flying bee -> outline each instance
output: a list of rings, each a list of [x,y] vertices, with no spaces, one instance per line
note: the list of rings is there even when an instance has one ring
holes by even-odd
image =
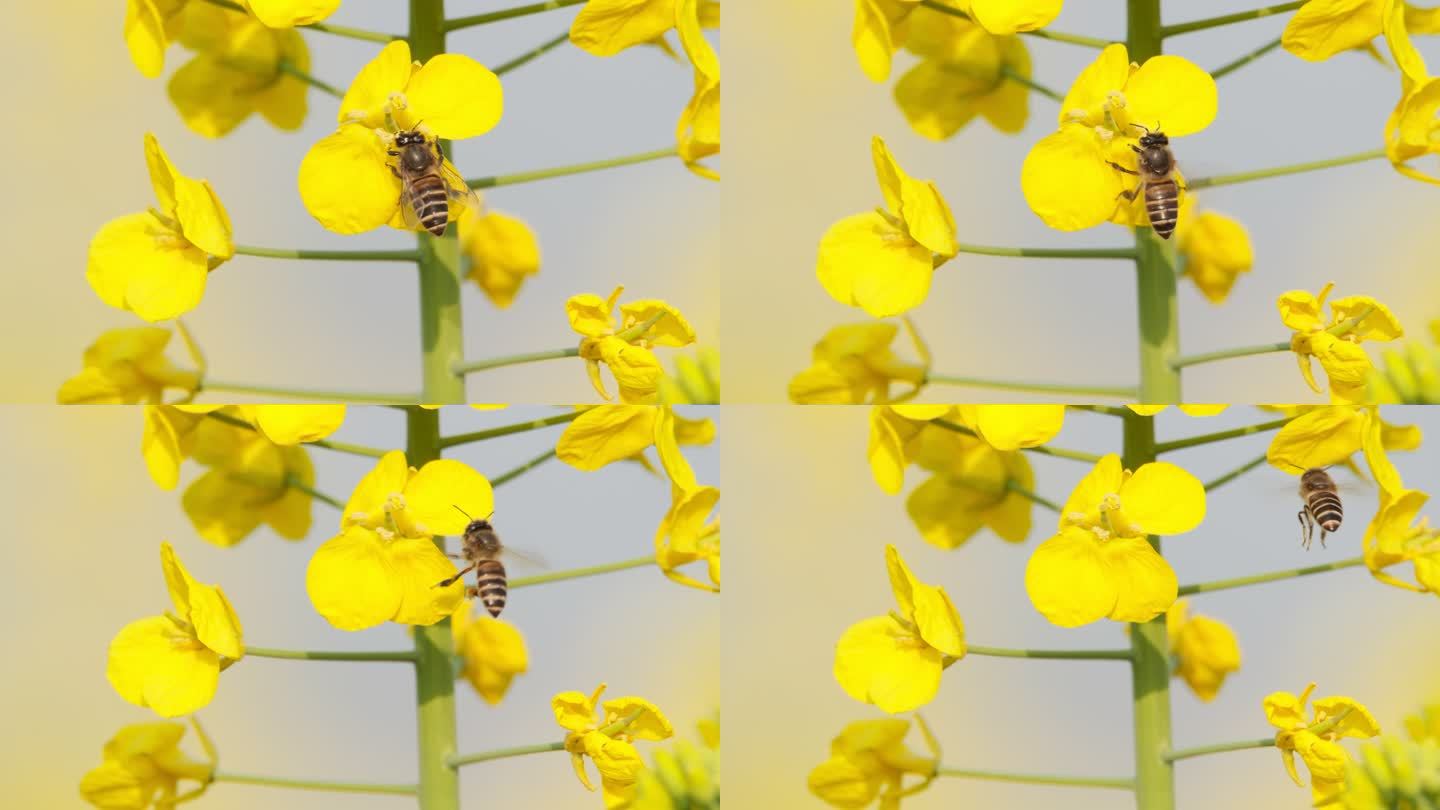
[[[1302,545],[1308,550],[1311,546],[1315,526],[1320,526],[1320,540],[1323,548],[1326,535],[1337,531],[1341,524],[1343,511],[1336,482],[1325,468],[1309,468],[1300,475],[1299,494],[1304,504],[1297,516],[1302,528]]]
[[[488,519],[471,519],[464,529],[461,554],[455,556],[466,561],[467,565],[453,576],[439,583],[434,587],[448,587],[473,569],[477,573],[476,586],[466,586],[466,596],[470,598],[478,597],[491,615],[498,618],[506,604],[508,589],[507,575],[503,563],[498,559],[504,548],[497,534]],[[457,509],[468,518],[472,517],[457,505]]]
[[[1155,233],[1163,239],[1168,239],[1174,231],[1178,215],[1180,186],[1173,176],[1175,169],[1175,158],[1169,146],[1169,139],[1158,127],[1153,131],[1133,121],[1131,125],[1144,131],[1137,146],[1131,143],[1131,149],[1136,152],[1139,171],[1134,171],[1109,161],[1110,166],[1120,171],[1140,178],[1140,183],[1133,189],[1122,191],[1120,196],[1131,202],[1143,191],[1146,210]]]
[[[398,166],[389,167],[402,185],[400,206],[406,227],[412,230],[421,227],[438,238],[443,235],[451,218],[451,203],[456,205],[456,218],[466,206],[478,213],[481,209],[480,200],[454,167],[444,156],[437,141],[433,141],[420,131],[418,122],[416,128],[397,132],[394,138],[394,149],[387,150],[389,155],[398,159]]]

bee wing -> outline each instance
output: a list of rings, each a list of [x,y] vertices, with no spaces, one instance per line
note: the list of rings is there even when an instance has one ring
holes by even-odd
[[[465,210],[469,210],[478,215],[482,213],[482,204],[478,195],[471,189],[455,167],[448,159],[443,159],[441,165],[441,174],[444,179],[452,206],[453,218],[458,220]]]
[[[410,230],[422,230],[422,225],[411,194],[411,184],[402,180],[402,187],[400,205],[400,210],[405,227]]]
[[[521,552],[506,544],[504,551],[504,556],[509,559],[515,560],[526,564],[531,567],[542,569],[550,568],[542,556],[532,553]]]

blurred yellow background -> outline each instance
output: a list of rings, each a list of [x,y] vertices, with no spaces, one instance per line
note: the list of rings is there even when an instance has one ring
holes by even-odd
[[[1043,648],[1108,648],[1126,645],[1123,626],[1105,620],[1073,631],[1051,625],[1033,609],[1023,587],[1024,563],[1055,526],[1053,514],[1036,507],[1030,538],[1014,546],[983,530],[958,550],[946,552],[926,544],[905,514],[904,496],[887,496],[874,483],[865,460],[868,408],[739,406],[725,409],[726,522],[728,535],[745,539],[728,547],[723,670],[727,807],[824,808],[806,789],[806,774],[828,756],[830,740],[850,721],[887,716],[846,696],[832,676],[834,645],[847,626],[895,608],[884,565],[884,545],[892,542],[921,581],[945,587],[965,623],[967,642],[978,645]],[[1274,690],[1299,692],[1313,679],[1320,695],[1349,695],[1369,706],[1385,731],[1403,733],[1402,717],[1440,698],[1435,686],[1440,668],[1440,600],[1379,584],[1363,569],[1353,569],[1191,597],[1191,611],[1228,623],[1238,636],[1244,662],[1211,703],[1203,704],[1179,681],[1172,681],[1174,741],[1178,748],[1273,734],[1261,710],[1262,698]],[[970,656],[945,671],[937,700],[920,710],[938,734],[948,767],[1099,776],[1133,774],[1130,675],[1123,661],[1064,662]],[[1163,543],[1182,584],[1297,567],[1354,556],[1376,505],[1376,492],[1338,470],[1347,517],[1338,534],[1307,552],[1298,543],[1296,479],[1266,465],[1212,493],[1202,527]],[[1290,783],[1276,750],[1259,749],[1191,759],[1176,765],[1180,809],[1310,807],[1310,792]],[[1024,786],[942,777],[923,793],[903,800],[904,810],[937,808],[1064,807],[1073,810],[1126,810],[1135,800],[1124,791]],[[1421,425],[1429,441],[1419,451],[1391,455],[1410,487],[1434,488],[1440,463],[1440,408],[1397,408],[1384,411],[1388,422]],[[1166,455],[1206,481],[1264,452],[1273,433]],[[1114,417],[1071,412],[1054,445],[1101,453],[1119,450],[1121,428]],[[1274,416],[1239,406],[1215,418],[1194,419],[1169,410],[1158,417],[1158,437],[1170,439],[1266,421]],[[1028,453],[1041,495],[1061,503],[1090,465]],[[911,468],[906,493],[925,478]],[[908,740],[913,750],[925,750],[918,732]]]
[[[223,140],[205,140],[186,129],[165,95],[168,75],[190,57],[178,44],[169,51],[165,78],[146,80],[132,65],[122,37],[123,3],[60,0],[14,5],[0,35],[0,68],[16,80],[6,83],[12,106],[6,177],[10,189],[0,226],[6,252],[0,290],[8,339],[0,347],[0,402],[53,402],[59,383],[80,370],[82,350],[107,328],[143,325],[139,318],[101,303],[85,281],[87,244],[104,221],[154,205],[141,150],[144,132],[153,132],[181,172],[210,180],[230,213],[238,243],[275,248],[396,249],[414,245],[410,235],[387,229],[352,238],[326,232],[302,207],[296,188],[296,168],[309,146],[334,129],[338,100],[312,89],[304,129],[285,134],[255,116]],[[472,283],[464,289],[466,356],[475,359],[576,345],[562,306],[566,297],[585,291],[605,295],[622,283],[632,298],[665,298],[689,316],[703,343],[714,343],[718,333],[717,264],[719,189],[673,159],[494,190],[484,195],[489,206],[527,221],[539,237],[543,265],[509,309],[498,311]],[[418,389],[420,338],[415,270],[405,264],[313,262],[237,257],[211,275],[204,302],[185,319],[206,349],[214,377],[234,382],[406,392]],[[566,45],[505,76],[505,116],[495,131],[456,146],[456,164],[467,177],[505,174],[609,158],[673,146],[675,123],[694,89],[691,68],[647,47],[601,60]],[[595,399],[578,360],[506,368],[472,377],[468,397],[475,401],[569,402]],[[565,31],[576,11],[566,9],[454,33],[449,46],[492,66],[512,58]],[[378,50],[374,44],[309,32],[313,74],[341,89]],[[393,33],[407,29],[406,4],[348,2],[329,21]],[[446,7],[452,17],[494,10],[490,0],[451,0]]]
[[[81,808],[78,779],[100,762],[101,747],[122,725],[155,720],[153,713],[124,702],[105,681],[106,650],[112,636],[128,622],[171,608],[159,564],[159,544],[168,540],[197,581],[222,585],[242,620],[248,644],[291,649],[397,649],[410,645],[403,627],[392,624],[353,635],[333,629],[314,611],[304,590],[305,567],[315,548],[338,529],[339,513],[317,501],[310,538],[289,543],[263,528],[233,549],[214,548],[197,537],[180,506],[180,495],[198,465],[188,464],[179,491],[163,493],[149,480],[139,454],[140,408],[0,406],[0,442],[10,459],[0,476],[0,506],[12,527],[0,549],[0,643],[6,660],[0,710],[9,731],[0,744],[0,776],[6,808]],[[679,737],[698,743],[696,723],[719,710],[720,598],[670,582],[652,568],[512,590],[504,617],[524,634],[531,661],[499,707],[488,707],[464,681],[456,683],[461,752],[471,752],[560,740],[550,707],[552,694],[610,683],[607,697],[642,695],[668,713]],[[222,769],[275,776],[381,782],[412,782],[416,775],[414,680],[406,666],[388,663],[304,662],[249,658],[224,671],[215,701],[198,714],[219,747]],[[670,503],[668,484],[629,463],[586,474],[554,460],[497,489],[496,525],[507,545],[543,558],[551,572],[631,558],[651,552],[655,528]],[[599,807],[603,802],[576,781],[566,754],[557,752],[468,766],[461,772],[464,807]],[[216,783],[197,805],[208,810],[400,807],[408,802],[400,797],[330,794]],[[450,454],[492,477],[551,447],[561,428],[554,427],[454,449]],[[385,447],[403,444],[404,416],[395,410],[351,408],[337,439]],[[343,500],[373,461],[316,448],[317,488]],[[540,418],[553,410],[515,408],[482,414],[463,407],[444,410],[441,427],[449,434]],[[718,452],[712,447],[685,448],[701,482],[718,482]],[[512,577],[542,573],[512,561]],[[198,758],[201,752],[191,732],[182,747]],[[645,758],[668,743],[639,743]]]
[[[784,3],[737,3],[727,12],[726,29],[740,58],[727,65],[725,228],[729,234],[722,311],[746,323],[725,331],[727,397],[740,402],[784,402],[788,379],[808,364],[811,345],[834,325],[870,320],[864,312],[832,301],[815,279],[816,247],[830,223],[882,204],[870,158],[870,138],[880,134],[907,173],[935,182],[953,210],[961,242],[1000,246],[1109,247],[1133,244],[1129,233],[1111,224],[1069,235],[1049,229],[1026,207],[1018,179],[1028,148],[1056,127],[1057,103],[1032,93],[1028,126],[1017,136],[1001,135],[979,118],[946,142],[930,142],[912,131],[892,98],[893,84],[916,60],[898,53],[889,83],[873,84],[861,72],[850,41],[854,4],[822,0],[794,0]],[[1256,253],[1253,272],[1240,278],[1227,304],[1212,306],[1184,279],[1179,294],[1182,351],[1186,353],[1287,340],[1274,306],[1279,293],[1337,282],[1337,295],[1369,294],[1390,305],[1414,339],[1424,339],[1427,321],[1440,317],[1436,188],[1402,177],[1382,160],[1320,172],[1197,192],[1201,207],[1225,213],[1247,226]],[[1124,261],[1023,260],[962,254],[937,272],[927,303],[911,312],[934,351],[936,373],[1044,382],[1126,385],[1138,380],[1134,268]],[[1315,65],[1278,50],[1219,81],[1220,115],[1206,131],[1174,142],[1178,163],[1188,176],[1234,173],[1380,148],[1383,126],[1398,98],[1398,73],[1354,52]],[[1289,356],[1274,354],[1189,368],[1185,374],[1185,400],[1198,402],[1321,401],[1304,386]],[[1280,35],[1286,14],[1169,39],[1164,49],[1212,70]],[[1063,94],[1095,50],[1022,36],[1033,60],[1033,77]],[[1052,25],[1055,30],[1111,38],[1124,37],[1125,3],[1071,1]],[[1256,8],[1254,0],[1162,3],[1167,24]],[[1035,396],[937,385],[924,395],[928,401],[1022,401]],[[1415,39],[1433,67],[1440,59],[1440,43],[1432,36]],[[1434,174],[1433,156],[1420,164]]]

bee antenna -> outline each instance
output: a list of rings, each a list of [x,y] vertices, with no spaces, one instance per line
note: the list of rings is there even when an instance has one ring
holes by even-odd
[[[457,505],[452,504],[455,508],[461,512],[468,519],[473,519],[467,512]]]
[[[1151,131],[1149,128],[1137,122],[1130,122],[1130,126],[1139,128],[1143,130],[1148,135]]]

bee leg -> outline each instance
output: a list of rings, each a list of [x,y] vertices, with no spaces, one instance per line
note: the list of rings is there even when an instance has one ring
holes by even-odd
[[[1307,551],[1311,546],[1313,535],[1313,522],[1308,518],[1310,517],[1306,509],[1302,509],[1296,514],[1302,528],[1302,545]]]
[[[474,569],[475,565],[471,565],[457,572],[457,574],[438,583],[432,587],[440,588],[447,587],[457,581],[467,573]]]
[[[466,597],[469,599],[473,599],[478,597],[479,593],[478,587],[474,586],[467,586],[466,591]]]
[[[387,166],[395,177],[400,178],[400,174],[397,169],[393,166]]]
[[[1111,161],[1107,161],[1108,165],[1117,170],[1130,175],[1139,176],[1139,172],[1124,167]]]

